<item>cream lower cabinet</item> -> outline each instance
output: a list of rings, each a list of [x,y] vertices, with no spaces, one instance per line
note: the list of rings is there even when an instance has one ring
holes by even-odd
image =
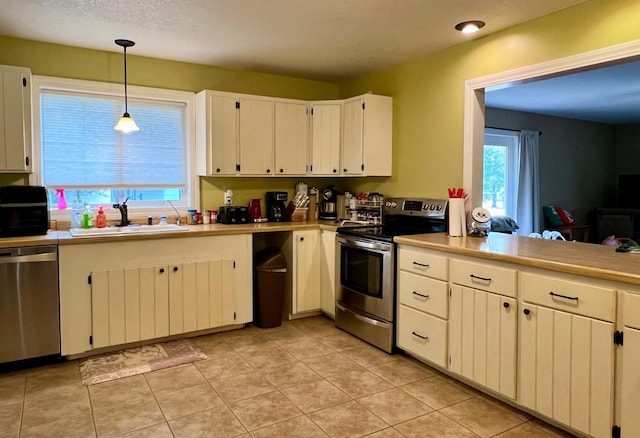
[[[322,311],[333,318],[335,318],[336,266],[336,232],[333,231],[321,230],[320,269],[320,294],[321,302],[320,306]]]
[[[567,280],[560,276],[542,275],[520,272],[520,287],[522,303],[519,321],[520,329],[519,346],[519,376],[518,399],[519,403],[561,423],[594,437],[611,437],[613,424],[614,366],[614,346],[613,342],[616,292],[612,289]]]
[[[512,399],[516,399],[517,322],[516,271],[508,267],[474,263],[464,259],[450,259],[449,326],[449,370]]]
[[[621,355],[621,365],[619,369],[621,373],[619,386],[621,394],[619,400],[621,407],[621,414],[620,425],[622,437],[634,437],[640,430],[640,373],[638,369],[640,362],[640,294],[626,291],[623,294],[623,334],[622,345],[619,350]]]
[[[292,232],[293,242],[293,262],[295,265],[293,269],[293,290],[292,313],[297,314],[312,311],[317,311],[321,309],[320,276],[320,230],[307,230],[305,231],[296,231]]]
[[[104,346],[122,344],[211,328],[251,322],[253,315],[252,235],[232,235],[151,239],[85,244],[60,244],[59,249],[61,348],[63,355],[73,355]]]

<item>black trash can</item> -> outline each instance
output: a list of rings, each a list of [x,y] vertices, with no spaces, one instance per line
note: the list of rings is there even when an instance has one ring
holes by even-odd
[[[254,324],[262,328],[280,327],[282,320],[285,283],[285,277],[287,270],[286,260],[282,251],[276,248],[269,247],[257,253],[255,257],[254,311]]]

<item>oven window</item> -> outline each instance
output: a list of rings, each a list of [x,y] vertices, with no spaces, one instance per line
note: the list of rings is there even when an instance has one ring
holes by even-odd
[[[361,249],[341,246],[341,261],[340,278],[342,286],[367,295],[378,298],[382,298],[382,292],[383,258],[382,254]]]

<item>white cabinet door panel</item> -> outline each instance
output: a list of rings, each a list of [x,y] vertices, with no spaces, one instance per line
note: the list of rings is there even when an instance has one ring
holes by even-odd
[[[309,135],[308,126],[308,108],[306,104],[277,102],[275,104],[275,174],[280,175],[305,175],[307,171]]]
[[[274,157],[274,103],[270,100],[246,99],[240,98],[240,173],[244,175],[273,175]]]
[[[312,106],[312,114],[311,118],[312,126],[312,143],[311,172],[314,175],[338,175],[340,163],[341,123],[341,104],[318,104]]]

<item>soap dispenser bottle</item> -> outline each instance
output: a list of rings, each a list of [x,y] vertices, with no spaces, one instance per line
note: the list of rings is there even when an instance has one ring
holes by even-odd
[[[94,225],[94,220],[93,213],[89,205],[90,204],[85,204],[85,209],[82,216],[82,228],[87,229],[92,228]]]
[[[107,224],[107,219],[102,206],[99,206],[99,210],[97,215],[96,218],[96,227],[99,228],[105,228]]]

